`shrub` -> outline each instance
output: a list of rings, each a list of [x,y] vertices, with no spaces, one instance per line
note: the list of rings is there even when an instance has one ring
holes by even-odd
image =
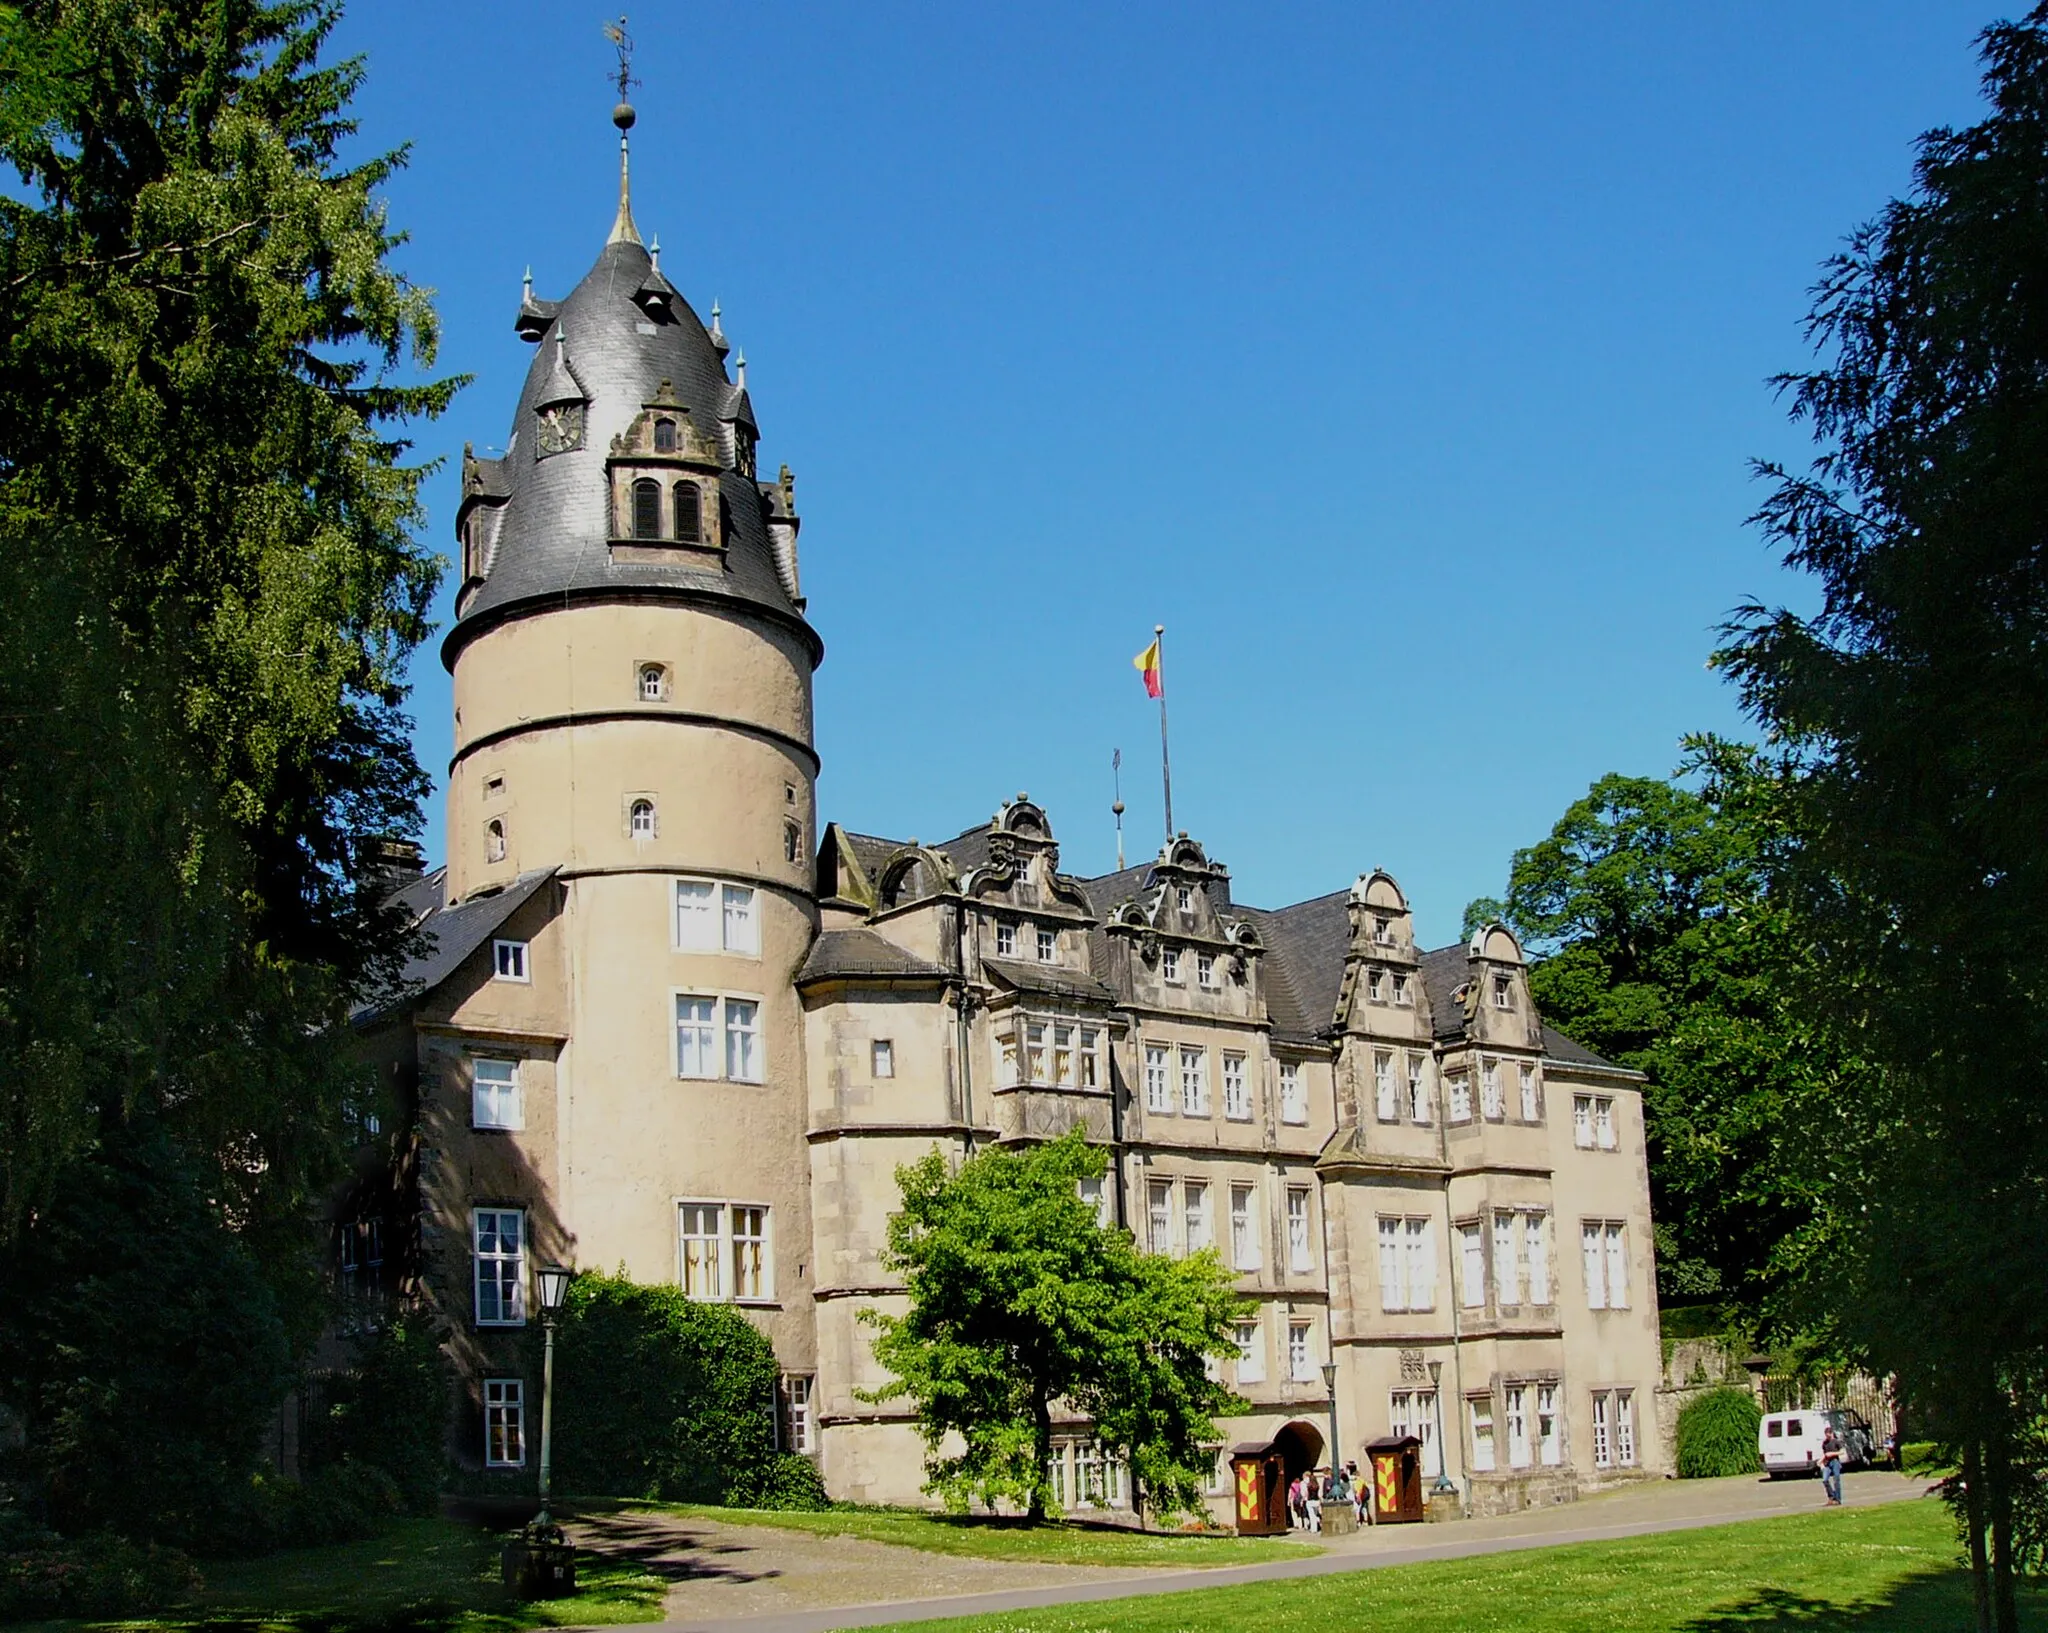
[[[417,1515],[434,1514],[446,1469],[445,1436],[450,1407],[451,1378],[436,1332],[423,1319],[402,1317],[357,1340],[354,1366],[323,1381],[304,1429],[302,1456],[306,1468],[317,1469],[349,1462],[379,1469],[394,1483],[405,1511]]]
[[[1708,1478],[1757,1472],[1760,1466],[1757,1441],[1761,1412],[1752,1395],[1738,1388],[1717,1388],[1700,1395],[1682,1408],[1677,1421],[1677,1472],[1681,1478]]]
[[[742,1494],[790,1492],[800,1476],[776,1473],[774,1413],[778,1368],[767,1340],[737,1309],[689,1300],[676,1286],[640,1286],[624,1278],[585,1272],[571,1285],[556,1341],[554,1464],[560,1489],[583,1494],[720,1503]]]
[[[727,1506],[760,1509],[818,1511],[830,1506],[821,1478],[814,1464],[806,1457],[787,1452],[777,1454],[759,1469],[735,1480],[724,1495]]]
[[[350,1459],[314,1470],[298,1483],[266,1475],[252,1480],[221,1502],[209,1517],[209,1525],[188,1544],[194,1552],[218,1557],[260,1554],[286,1548],[309,1547],[362,1539],[378,1534],[405,1509],[399,1488],[385,1471]]]
[[[106,1533],[69,1541],[41,1527],[16,1523],[0,1534],[0,1623],[34,1619],[134,1617],[164,1608],[187,1598],[202,1585],[200,1574],[186,1555],[169,1548],[136,1544]]]

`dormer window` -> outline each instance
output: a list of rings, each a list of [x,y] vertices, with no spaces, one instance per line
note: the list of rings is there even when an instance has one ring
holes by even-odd
[[[1176,892],[1178,910],[1184,914],[1193,912],[1193,892],[1190,886],[1179,886]]]
[[[1163,949],[1161,957],[1162,976],[1165,981],[1178,983],[1181,979],[1180,958],[1179,949],[1170,946]]]
[[[679,542],[700,543],[703,537],[701,491],[696,482],[678,481],[672,491],[675,525],[675,537]]]
[[[1376,968],[1368,971],[1367,980],[1368,999],[1373,1002],[1383,1002],[1385,995],[1385,977],[1382,971]]]
[[[998,921],[995,930],[996,952],[998,956],[1013,957],[1016,951],[1017,927],[1012,921]]]
[[[1374,931],[1373,938],[1376,943],[1382,945],[1390,945],[1393,939],[1390,920],[1383,916],[1376,916],[1374,920]]]
[[[1037,932],[1037,956],[1039,961],[1045,963],[1058,962],[1058,944],[1056,931],[1041,927]]]
[[[1494,1007],[1501,1010],[1508,1010],[1513,1008],[1511,981],[1509,977],[1496,975],[1493,979],[1493,995]]]
[[[653,801],[643,798],[632,801],[629,811],[629,835],[636,840],[651,840],[656,834],[656,816]]]
[[[632,536],[639,540],[658,540],[661,534],[660,517],[660,484],[653,479],[643,478],[634,482],[632,488]]]
[[[656,453],[665,454],[674,454],[677,449],[677,431],[676,422],[669,418],[660,418],[655,421],[653,431],[653,448]]]
[[[640,666],[638,674],[639,695],[642,701],[655,702],[663,700],[666,692],[666,674],[662,665],[650,663]]]
[[[1206,989],[1213,989],[1217,986],[1215,960],[1213,954],[1205,952],[1197,954],[1197,976],[1199,986]]]

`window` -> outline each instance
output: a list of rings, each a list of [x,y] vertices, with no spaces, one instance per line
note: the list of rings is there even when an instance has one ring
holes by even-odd
[[[1018,1042],[1014,1033],[1006,1033],[998,1037],[999,1063],[998,1081],[1005,1086],[1015,1086],[1020,1082]]]
[[[1193,909],[1193,892],[1191,887],[1184,885],[1176,887],[1176,900],[1178,911],[1183,914],[1190,914]]]
[[[1249,1120],[1252,1116],[1252,1106],[1246,1070],[1246,1058],[1241,1054],[1225,1053],[1222,1058],[1225,1116],[1234,1120]]]
[[[1581,1148],[1615,1149],[1616,1141],[1611,1098],[1603,1096],[1576,1095],[1573,1102],[1574,1134],[1575,1144]]]
[[[1183,1205],[1185,1232],[1185,1253],[1192,1255],[1211,1246],[1213,1241],[1209,1185],[1204,1181],[1187,1180],[1183,1182]]]
[[[1067,1469],[1068,1443],[1056,1443],[1048,1461],[1047,1472],[1050,1493],[1054,1501],[1063,1509],[1068,1505],[1068,1490]]]
[[[1480,1226],[1476,1223],[1459,1225],[1461,1302],[1467,1309],[1483,1307],[1486,1301],[1485,1284],[1484,1244]]]
[[[1025,1069],[1027,1082],[1040,1083],[1047,1081],[1046,1028],[1043,1022],[1027,1022],[1024,1029],[1025,1037]]]
[[[871,1044],[871,1076],[877,1079],[894,1078],[893,1040],[888,1039],[874,1039]]]
[[[523,1381],[515,1378],[492,1378],[484,1380],[485,1426],[485,1464],[490,1467],[523,1467],[524,1461]]]
[[[1393,1000],[1396,1004],[1405,1006],[1411,1004],[1410,987],[1410,979],[1407,974],[1396,972],[1392,978],[1392,990]]]
[[[1146,1046],[1144,1069],[1147,1109],[1155,1113],[1170,1113],[1172,1109],[1169,1080],[1168,1049],[1158,1046]]]
[[[1378,945],[1391,945],[1393,941],[1391,921],[1386,916],[1375,916],[1373,922],[1373,940]]]
[[[1606,1391],[1594,1391],[1591,1398],[1592,1417],[1593,1461],[1596,1467],[1608,1467],[1612,1465],[1612,1439],[1610,1417],[1610,1394]]]
[[[758,1300],[766,1297],[768,1209],[760,1206],[736,1206],[731,1210],[732,1296],[738,1300]]]
[[[1436,1437],[1437,1401],[1435,1389],[1404,1389],[1390,1392],[1389,1431],[1395,1436],[1411,1435],[1420,1440],[1420,1471],[1424,1478],[1432,1479],[1442,1474]]]
[[[1234,1335],[1238,1349],[1237,1380],[1238,1385],[1262,1383],[1265,1377],[1263,1346],[1259,1322],[1255,1320],[1235,1324]]]
[[[786,862],[797,863],[801,862],[804,846],[802,829],[797,823],[784,823],[784,853]]]
[[[482,794],[487,801],[502,797],[505,791],[505,778],[501,775],[493,775],[485,779],[482,786]]]
[[[1419,1055],[1408,1055],[1407,1060],[1407,1075],[1410,1115],[1417,1124],[1428,1125],[1432,1120],[1431,1100],[1426,1088],[1424,1058]]]
[[[1197,955],[1197,978],[1199,986],[1205,989],[1212,989],[1216,987],[1215,970],[1215,959],[1213,954],[1202,952]]]
[[[661,665],[649,663],[640,666],[638,677],[638,687],[641,700],[650,702],[661,701],[666,694],[665,671]]]
[[[1426,1217],[1381,1217],[1378,1221],[1379,1268],[1383,1311],[1426,1311],[1434,1308],[1434,1260]]]
[[[1171,1253],[1171,1180],[1152,1179],[1147,1181],[1148,1243],[1150,1251],[1155,1254]]]
[[[1557,1408],[1557,1386],[1553,1384],[1539,1384],[1536,1389],[1538,1446],[1540,1461],[1544,1464],[1553,1466],[1562,1462],[1562,1456],[1559,1419]]]
[[[1589,1308],[1627,1308],[1629,1300],[1625,1232],[1621,1221],[1585,1221],[1582,1225],[1582,1256]]]
[[[1540,1120],[1540,1106],[1535,1069],[1531,1065],[1523,1064],[1518,1067],[1519,1075],[1520,1114],[1523,1121],[1532,1123]]]
[[[643,477],[632,484],[632,537],[638,540],[658,540],[660,536],[660,483]]]
[[[1594,1106],[1595,1143],[1599,1149],[1612,1150],[1616,1148],[1616,1137],[1613,1116],[1613,1101],[1606,1097],[1595,1097]]]
[[[1398,1100],[1391,1053],[1387,1051],[1376,1051],[1374,1062],[1375,1107],[1377,1118],[1383,1122],[1392,1122],[1398,1119]]]
[[[1613,1391],[1613,1418],[1615,1462],[1621,1466],[1633,1466],[1635,1462],[1633,1391],[1626,1388]]]
[[[759,955],[759,928],[755,905],[755,891],[750,887],[698,879],[677,879],[675,886],[676,912],[676,950],[688,952],[725,952],[754,956]]]
[[[503,862],[507,855],[506,829],[502,819],[493,819],[486,823],[485,836],[486,862],[491,863]]]
[[[1181,980],[1180,961],[1180,951],[1173,947],[1167,947],[1162,950],[1161,959],[1162,978],[1166,981],[1177,983]]]
[[[1077,1183],[1077,1193],[1082,1201],[1090,1208],[1098,1226],[1106,1226],[1109,1221],[1109,1202],[1104,1176],[1082,1177]]]
[[[784,1389],[786,1432],[786,1447],[791,1453],[807,1456],[813,1449],[812,1398],[814,1380],[810,1375],[791,1374],[784,1377]]]
[[[1075,1082],[1075,1071],[1073,1046],[1074,1028],[1066,1025],[1055,1025],[1053,1029],[1053,1061],[1051,1081],[1064,1086],[1073,1086]]]
[[[656,833],[655,808],[653,802],[647,799],[636,799],[631,804],[629,811],[629,836],[636,841],[651,840]]]
[[[1511,1467],[1519,1468],[1528,1466],[1532,1460],[1527,1415],[1527,1387],[1522,1385],[1509,1385],[1504,1392],[1504,1413],[1507,1436],[1508,1461]]]
[[[1077,1508],[1120,1508],[1126,1505],[1126,1466],[1100,1442],[1077,1442],[1075,1446],[1075,1487]]]
[[[1497,1062],[1489,1060],[1482,1063],[1482,1108],[1484,1117],[1489,1120],[1500,1120],[1504,1115],[1504,1096]]]
[[[679,995],[676,1000],[677,1022],[677,1075],[681,1078],[715,1078],[718,1074],[715,1048],[717,999],[709,997]]]
[[[1451,1123],[1465,1123],[1470,1121],[1472,1116],[1472,1104],[1469,1078],[1461,1073],[1448,1077],[1448,1087],[1450,1107],[1449,1115]]]
[[[524,1245],[524,1216],[522,1210],[483,1208],[473,1212],[473,1232],[475,1279],[475,1321],[478,1326],[518,1326],[525,1322]]]
[[[1494,1279],[1496,1302],[1502,1306],[1518,1306],[1520,1302],[1520,1268],[1517,1257],[1516,1218],[1511,1212],[1496,1212],[1493,1218]]]
[[[528,943],[522,940],[508,940],[500,939],[493,942],[494,978],[498,980],[523,983],[528,982]]]
[[[679,1205],[679,1278],[682,1291],[691,1299],[703,1301],[766,1301],[774,1297],[771,1245],[771,1209],[761,1205],[714,1202],[686,1202]]]
[[[680,1245],[681,1287],[687,1297],[700,1300],[717,1300],[723,1297],[723,1281],[720,1271],[721,1208],[714,1205],[685,1203],[680,1206]]]
[[[1039,928],[1036,935],[1037,956],[1039,961],[1045,963],[1058,962],[1058,940],[1056,932],[1049,929]]]
[[[1573,1121],[1575,1145],[1581,1148],[1590,1148],[1593,1144],[1592,1121],[1592,1100],[1590,1096],[1576,1095],[1573,1100]]]
[[[671,454],[676,451],[676,424],[673,419],[662,417],[655,421],[653,431],[653,448],[656,453]]]
[[[1230,1190],[1230,1218],[1232,1265],[1240,1271],[1257,1271],[1261,1265],[1260,1235],[1256,1210],[1256,1187],[1250,1183],[1232,1183]]]
[[[1289,1380],[1299,1383],[1312,1383],[1317,1380],[1310,1342],[1310,1325],[1306,1322],[1290,1322],[1288,1333]]]
[[[1288,1249],[1288,1267],[1291,1272],[1306,1272],[1311,1268],[1310,1229],[1310,1193],[1306,1187],[1290,1187],[1287,1192],[1286,1205]]]
[[[1083,1028],[1080,1033],[1080,1086],[1084,1088],[1097,1088],[1102,1086],[1101,1053],[1101,1032],[1092,1028]]]
[[[517,1060],[477,1058],[472,1061],[473,1088],[472,1105],[472,1126],[479,1129],[517,1130],[524,1127]]]
[[[1307,1120],[1306,1094],[1298,1062],[1282,1062],[1279,1067],[1281,1110],[1282,1121],[1291,1124],[1304,1124]]]
[[[1529,1304],[1545,1307],[1552,1303],[1548,1215],[1541,1212],[1528,1212],[1523,1219],[1523,1236],[1527,1275]]]
[[[1499,1010],[1510,1010],[1513,1006],[1511,979],[1504,975],[1495,975],[1493,979],[1492,986],[1494,1007]]]
[[[1209,1088],[1205,1050],[1184,1047],[1180,1050],[1181,1108],[1184,1115],[1205,1116],[1209,1114]]]
[[[1367,981],[1368,997],[1373,1002],[1383,1002],[1385,993],[1385,974],[1381,969],[1373,968],[1368,971]]]
[[[1490,1397],[1474,1397],[1468,1399],[1467,1406],[1472,1442],[1472,1467],[1475,1472],[1491,1472],[1496,1466],[1492,1402]]]
[[[1017,926],[1011,921],[998,921],[995,930],[995,943],[997,956],[1014,958],[1016,951]]]

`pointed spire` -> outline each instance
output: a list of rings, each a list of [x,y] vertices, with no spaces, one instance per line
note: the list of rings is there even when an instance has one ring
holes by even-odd
[[[721,307],[718,300],[715,296],[711,308],[711,316],[710,337],[715,341],[724,341],[721,325]]]
[[[746,390],[746,372],[747,364],[743,350],[736,355],[736,383],[739,389]]]
[[[660,245],[658,235],[656,235],[649,247],[651,264],[654,270],[658,272],[659,268]]]
[[[621,131],[621,150],[618,212],[607,243],[642,243],[631,213],[629,169],[629,139],[627,133],[635,121],[635,111],[629,103],[622,102],[614,109],[613,120]]]
[[[533,278],[530,263],[524,270],[522,285],[522,303],[530,303],[532,299],[532,290]]]

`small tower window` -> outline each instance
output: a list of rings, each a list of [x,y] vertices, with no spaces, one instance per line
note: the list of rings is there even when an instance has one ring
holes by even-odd
[[[635,840],[651,839],[655,836],[656,826],[655,808],[652,801],[645,799],[637,799],[631,803],[629,814],[629,834]]]
[[[661,665],[652,663],[640,666],[638,677],[639,695],[642,700],[651,702],[663,700],[666,688],[665,671]]]
[[[654,422],[653,443],[655,453],[670,454],[675,453],[677,447],[676,422],[668,418],[660,418]]]
[[[505,827],[501,819],[493,819],[486,823],[485,838],[486,859],[490,864],[505,861],[507,853],[507,845]]]
[[[637,539],[654,540],[660,537],[660,484],[652,479],[639,479],[632,486],[632,536]]]
[[[786,823],[784,830],[784,849],[786,862],[799,863],[802,857],[803,841],[802,830],[795,823]]]
[[[701,491],[696,483],[684,481],[674,484],[673,494],[676,540],[683,542],[702,542],[702,518]]]

